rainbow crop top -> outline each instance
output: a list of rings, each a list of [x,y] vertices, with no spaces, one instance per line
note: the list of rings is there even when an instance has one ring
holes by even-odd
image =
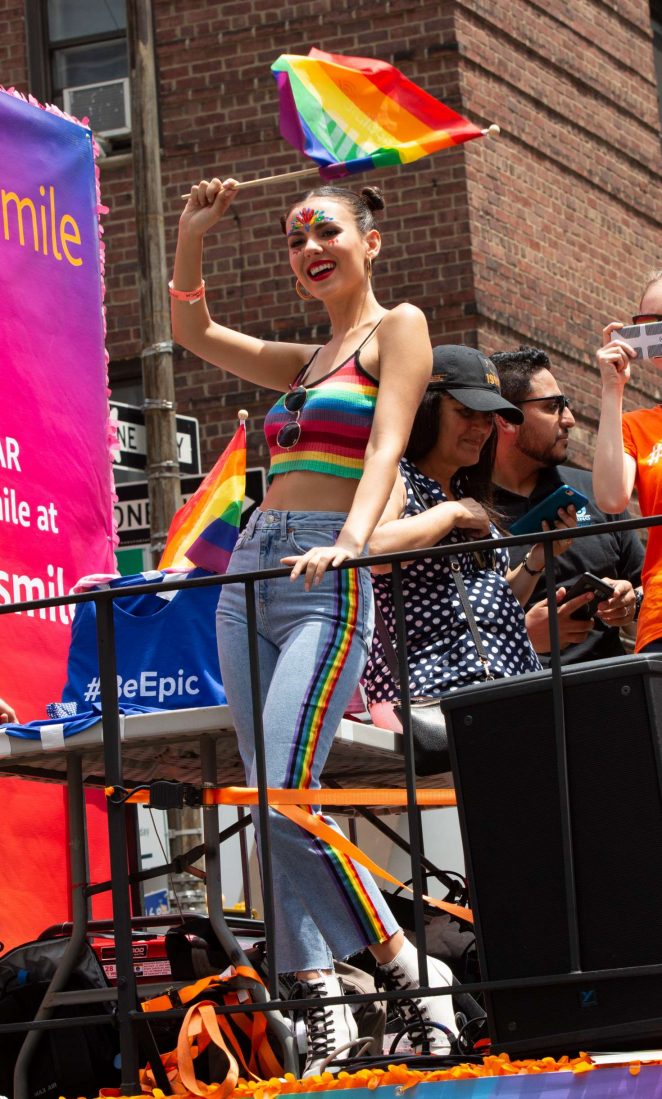
[[[268,481],[278,474],[294,471],[310,471],[359,480],[362,474],[366,447],[370,435],[378,391],[378,381],[366,372],[360,364],[360,351],[376,330],[376,325],[351,356],[308,388],[305,403],[299,414],[300,436],[295,446],[285,450],[277,445],[277,437],[281,428],[294,418],[284,406],[284,394],[265,416],[264,428],[271,459]],[[290,388],[305,384],[305,375],[318,353],[318,349],[293,382]]]

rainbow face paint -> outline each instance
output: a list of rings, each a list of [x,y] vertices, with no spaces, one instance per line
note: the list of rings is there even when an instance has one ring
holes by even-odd
[[[302,231],[309,234],[313,226],[335,220],[331,215],[327,215],[324,210],[318,210],[308,207],[303,207],[293,217],[288,234],[289,237],[298,232]]]

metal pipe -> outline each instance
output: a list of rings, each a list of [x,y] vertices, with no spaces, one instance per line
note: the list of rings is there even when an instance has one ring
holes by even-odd
[[[421,987],[427,987],[428,981],[424,903],[423,898],[423,878],[421,862],[422,846],[422,836],[420,830],[420,816],[417,811],[416,800],[416,784],[413,737],[411,721],[407,643],[401,564],[397,561],[392,568],[392,585],[396,630],[396,648],[400,677],[401,714],[405,763],[405,782],[407,793],[407,814],[411,852],[412,883],[414,895],[414,923],[418,957],[419,983]]]
[[[81,757],[77,752],[67,755],[67,800],[69,831],[69,862],[72,890],[72,925],[71,936],[57,965],[41,1004],[35,1016],[35,1022],[50,1019],[55,1009],[50,997],[54,994],[64,990],[74,969],[85,941],[87,927],[88,905],[86,896],[87,874],[87,857],[85,805]],[[28,1032],[23,1042],[16,1061],[14,1073],[14,1099],[30,1099],[30,1090],[28,1080],[29,1067],[40,1042],[42,1030],[36,1029]]]
[[[139,1059],[137,1038],[128,1015],[138,1004],[135,974],[133,969],[131,916],[127,858],[127,836],[125,808],[109,799],[107,803],[108,827],[112,884],[111,888],[114,923],[117,973],[118,1007],[117,1019],[119,1031],[122,1081],[121,1088],[123,1095],[137,1095],[139,1090]],[[100,694],[103,734],[105,780],[109,786],[123,786],[120,719],[118,703],[113,600],[97,592],[96,617],[100,680]]]
[[[239,838],[240,854],[242,877],[242,888],[244,899],[244,911],[249,918],[252,914],[252,897],[246,828],[244,826],[248,818],[245,809],[239,805],[237,810],[238,824],[240,828]]]
[[[235,937],[229,930],[224,919],[219,838],[218,806],[205,806],[202,810],[203,836],[205,856],[207,908],[212,929],[233,965],[249,965],[248,959]],[[214,786],[217,782],[216,740],[208,735],[201,735],[200,740],[200,761],[203,786]]]
[[[557,606],[554,596],[555,586],[553,544],[548,541],[544,544],[545,566],[545,576],[548,592],[552,593],[548,600],[551,656],[552,700],[560,810],[560,817],[566,916],[570,964],[571,971],[580,971],[581,961],[572,834],[572,821],[570,803],[565,714]]]
[[[257,620],[255,604],[256,595],[254,582],[246,582],[245,588],[248,634],[248,651],[250,672],[256,773],[259,799],[258,808],[261,872],[265,923],[267,931],[267,955],[269,978],[272,993],[278,989],[278,969],[274,929],[275,925],[275,911],[271,854],[271,844],[269,810],[266,791],[267,787],[266,761],[262,715],[259,656],[257,637]]]
[[[491,539],[482,539],[463,543],[463,548],[466,552],[491,551],[503,547],[522,546],[535,542],[544,543],[561,539],[591,537],[617,532],[662,526],[662,514],[638,519],[622,520],[573,528],[566,528],[521,535],[512,535]],[[289,576],[292,569],[284,567],[247,574],[215,575],[169,580],[132,586],[129,590],[113,592],[113,598],[133,598],[138,595],[209,586],[222,586],[227,583],[252,583],[257,579],[273,579]],[[457,547],[450,544],[440,546],[374,555],[367,557],[345,561],[338,568],[342,569],[386,564],[391,565],[405,559],[409,562],[422,558],[439,559],[457,552]],[[0,615],[44,609],[93,601],[99,596],[95,591],[6,604],[0,604]]]
[[[252,968],[250,961],[226,923],[223,911],[218,811],[218,806],[206,806],[202,809],[205,852],[207,903],[211,926],[219,942],[233,964]],[[267,1011],[267,1025],[281,1047],[285,1071],[296,1071],[295,1056],[291,1032],[279,1011]],[[216,739],[204,733],[200,739],[200,757],[203,785],[214,787],[217,783]],[[267,1002],[266,990],[262,984],[255,982],[251,987],[254,999],[262,1004]]]

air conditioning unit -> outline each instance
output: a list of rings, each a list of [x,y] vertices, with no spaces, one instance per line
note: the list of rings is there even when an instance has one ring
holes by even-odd
[[[131,131],[129,78],[125,78],[101,83],[65,88],[63,92],[65,112],[79,119],[87,117],[93,131],[101,136],[110,137],[128,135]]]

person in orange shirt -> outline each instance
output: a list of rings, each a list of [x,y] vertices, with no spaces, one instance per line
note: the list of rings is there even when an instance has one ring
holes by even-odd
[[[636,485],[642,516],[662,514],[662,404],[622,414],[623,390],[630,378],[632,360],[637,356],[635,350],[617,335],[622,323],[612,322],[603,329],[603,347],[596,353],[602,380],[602,404],[593,471],[593,485],[597,503],[604,511],[619,512],[625,509]],[[662,651],[662,526],[650,527],[642,577],[643,599],[638,620],[636,652]],[[651,273],[645,286],[638,314],[631,319],[636,324],[662,322],[662,269]]]

